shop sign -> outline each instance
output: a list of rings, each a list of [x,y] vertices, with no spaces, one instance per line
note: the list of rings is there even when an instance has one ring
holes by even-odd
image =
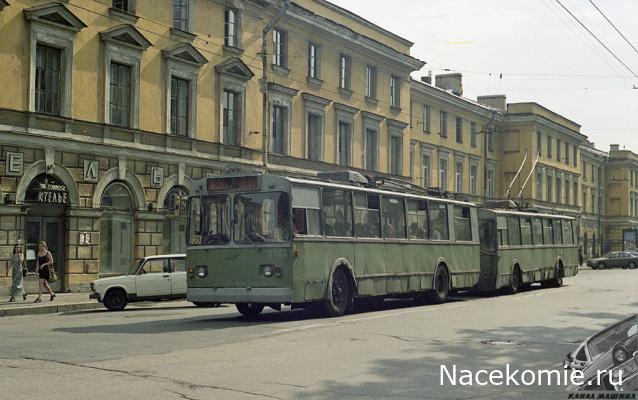
[[[65,185],[53,178],[45,175],[40,175],[33,180],[27,191],[26,200],[32,202],[48,204],[56,204],[67,205],[69,201],[68,191]]]
[[[99,161],[95,160],[84,160],[84,166],[83,177],[85,182],[92,182],[94,183],[98,181],[99,176]]]
[[[151,183],[152,187],[156,188],[160,188],[163,184],[164,178],[164,173],[163,168],[159,167],[154,167],[152,168],[151,169]]]
[[[22,153],[7,152],[6,159],[6,174],[14,176],[21,176],[23,172],[24,162],[24,158]]]

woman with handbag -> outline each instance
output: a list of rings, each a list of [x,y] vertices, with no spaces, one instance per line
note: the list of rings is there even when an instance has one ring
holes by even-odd
[[[50,278],[54,263],[53,258],[49,250],[48,250],[46,242],[42,241],[38,245],[38,249],[36,267],[38,272],[39,280],[38,296],[34,302],[35,303],[40,303],[41,301],[42,288],[45,288],[48,292],[50,296],[50,301],[53,301],[56,296],[49,285],[48,282]]]
[[[24,254],[22,251],[22,246],[20,243],[16,243],[13,248],[12,263],[12,278],[11,297],[9,302],[14,302],[16,296],[22,295],[24,301],[28,298],[25,290],[23,288],[23,272],[26,268]]]

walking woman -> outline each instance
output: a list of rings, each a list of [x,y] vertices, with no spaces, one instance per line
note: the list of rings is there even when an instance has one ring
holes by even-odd
[[[39,304],[41,301],[42,288],[47,290],[50,296],[50,300],[53,301],[56,296],[49,285],[48,281],[50,278],[50,268],[53,268],[53,258],[49,250],[48,250],[46,242],[42,241],[38,243],[38,249],[36,265],[39,278],[39,283],[38,296],[34,302]]]
[[[23,269],[26,269],[24,254],[22,251],[22,246],[20,243],[16,243],[13,248],[12,263],[12,278],[11,297],[9,302],[14,302],[16,296],[22,295],[24,301],[28,298],[25,290],[23,288]]]

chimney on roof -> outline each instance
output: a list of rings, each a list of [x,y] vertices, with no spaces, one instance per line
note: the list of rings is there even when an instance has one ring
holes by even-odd
[[[435,79],[436,81],[435,86],[446,91],[450,91],[454,94],[458,96],[462,96],[463,92],[462,77],[462,73],[451,73],[447,74],[441,74],[437,75]]]
[[[421,77],[421,81],[427,84],[432,84],[432,70],[428,71],[428,75],[427,76],[423,76]]]
[[[620,148],[619,144],[611,144],[610,147],[610,151],[619,151],[620,149]]]
[[[487,95],[483,96],[478,96],[477,101],[478,103],[486,106],[491,107],[505,111],[507,110],[507,104],[505,95]]]

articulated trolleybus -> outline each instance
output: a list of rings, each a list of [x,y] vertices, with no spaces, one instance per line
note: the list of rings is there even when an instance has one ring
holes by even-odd
[[[442,198],[375,188],[360,173],[344,172],[332,174],[320,174],[318,179],[303,179],[267,174],[249,174],[208,177],[196,182],[189,203],[187,298],[192,302],[213,303],[234,303],[242,314],[255,317],[267,306],[278,309],[284,304],[296,307],[318,307],[327,317],[340,315],[352,308],[355,300],[364,299],[378,300],[386,296],[409,296],[435,302],[445,302],[451,289],[473,288],[479,281],[479,229],[477,208],[474,204]]]

